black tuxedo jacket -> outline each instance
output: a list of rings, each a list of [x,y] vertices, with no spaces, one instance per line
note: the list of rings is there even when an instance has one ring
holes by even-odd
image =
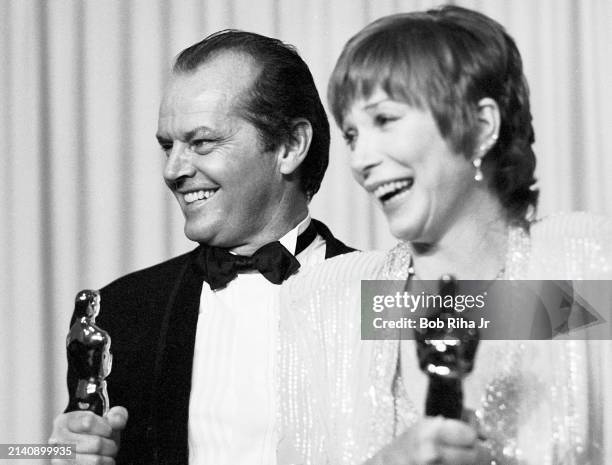
[[[110,405],[121,405],[128,409],[129,417],[126,429],[122,434],[120,451],[116,461],[118,465],[154,464],[161,465],[188,465],[188,413],[195,339],[202,283],[194,272],[193,261],[198,252],[197,248],[190,252],[149,268],[125,276],[101,289],[101,308],[96,324],[110,333],[113,358],[112,372],[107,379]],[[317,233],[326,240],[326,258],[354,251],[333,236],[324,224],[313,220]],[[77,381],[75,374],[68,370],[68,386],[70,395],[74,394]]]

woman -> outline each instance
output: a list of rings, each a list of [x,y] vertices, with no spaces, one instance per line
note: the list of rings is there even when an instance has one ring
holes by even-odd
[[[392,234],[402,242],[388,253],[351,254],[296,276],[284,287],[285,312],[280,323],[286,329],[281,340],[282,410],[285,440],[304,463],[358,463],[370,457],[372,463],[489,463],[518,464],[603,463],[603,428],[601,377],[601,354],[610,351],[609,341],[481,341],[474,370],[465,383],[465,406],[473,411],[471,423],[422,417],[427,379],[418,369],[413,341],[360,341],[359,291],[360,279],[437,279],[448,273],[460,279],[609,279],[612,274],[612,227],[607,220],[584,214],[563,215],[533,222],[538,193],[534,186],[535,157],[531,147],[534,140],[527,87],[517,46],[501,25],[479,13],[451,5],[436,10],[384,17],[367,26],[347,43],[334,69],[329,86],[329,104],[350,148],[350,163],[355,178],[383,209]]]

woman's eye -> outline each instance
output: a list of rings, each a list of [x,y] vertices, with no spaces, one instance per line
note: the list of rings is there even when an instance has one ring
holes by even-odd
[[[380,114],[375,116],[374,121],[377,126],[383,126],[393,121],[397,120],[397,117],[392,116],[383,114]]]
[[[343,137],[345,141],[346,145],[347,144],[351,150],[353,150],[355,145],[356,139],[356,134],[353,132],[343,132]]]

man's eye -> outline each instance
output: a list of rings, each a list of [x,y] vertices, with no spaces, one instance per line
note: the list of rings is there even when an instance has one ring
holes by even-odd
[[[196,139],[191,141],[189,145],[190,149],[191,150],[195,152],[200,152],[203,150],[207,149],[214,141],[211,139]]]
[[[167,155],[169,155],[170,151],[172,150],[173,144],[171,143],[160,143],[160,147],[163,152]]]

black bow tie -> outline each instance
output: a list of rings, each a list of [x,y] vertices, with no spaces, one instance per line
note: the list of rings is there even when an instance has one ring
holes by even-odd
[[[232,254],[225,249],[211,246],[201,245],[194,263],[196,271],[210,286],[212,290],[223,288],[236,277],[238,273],[253,270],[259,271],[266,279],[274,284],[280,284],[299,269],[301,263],[280,242],[276,241],[267,244],[257,250],[253,255],[249,257]],[[298,237],[298,243],[296,247],[296,255],[305,249],[317,236],[312,221],[306,231]]]

